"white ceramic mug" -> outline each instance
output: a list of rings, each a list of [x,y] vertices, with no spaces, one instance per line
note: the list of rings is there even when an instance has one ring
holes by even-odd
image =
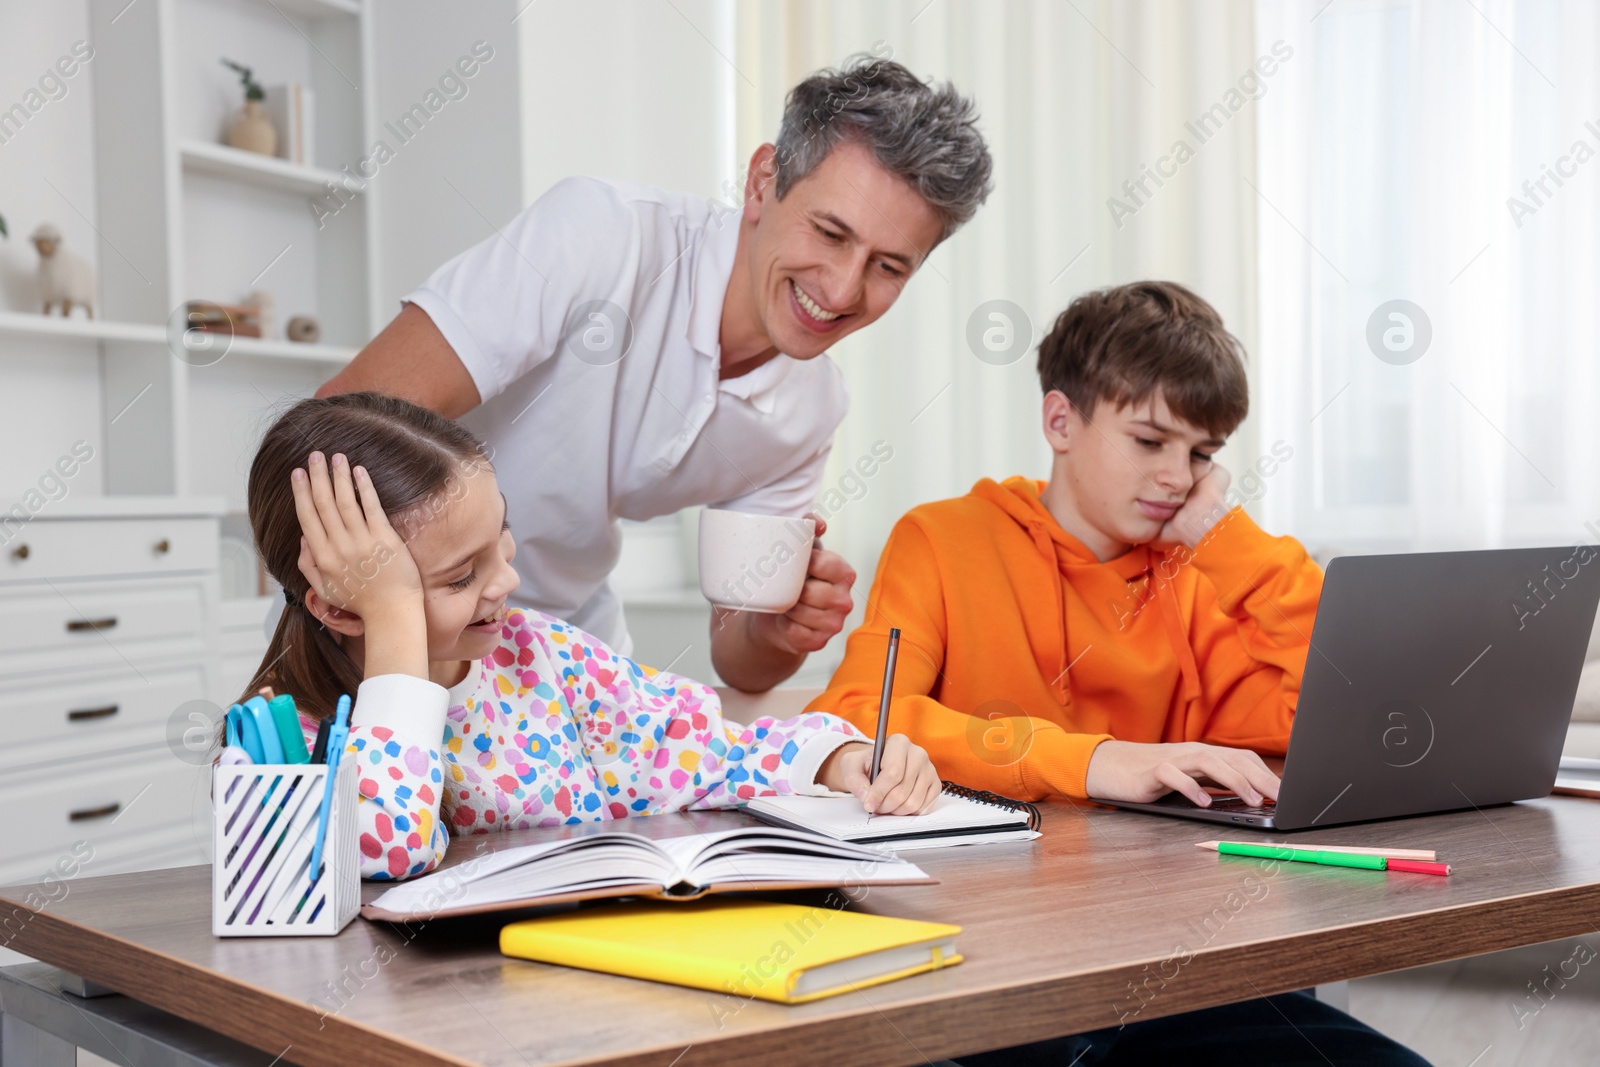
[[[801,519],[708,508],[701,511],[699,531],[699,568],[701,593],[713,604],[729,609],[784,614],[798,602],[808,570],[815,533],[815,519]]]

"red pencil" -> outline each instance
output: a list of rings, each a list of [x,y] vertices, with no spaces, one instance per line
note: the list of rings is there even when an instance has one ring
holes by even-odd
[[[1449,864],[1395,859],[1387,859],[1387,870],[1414,873],[1445,876],[1451,873]]]

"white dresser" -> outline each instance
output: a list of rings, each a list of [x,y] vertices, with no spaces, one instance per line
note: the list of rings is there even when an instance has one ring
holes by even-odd
[[[225,504],[221,498],[109,497],[49,501],[26,523],[11,519],[0,526],[0,787],[6,832],[0,839],[0,884],[40,880],[65,856],[86,876],[206,861],[209,841],[209,740],[206,723],[216,723],[221,692],[217,522]]]

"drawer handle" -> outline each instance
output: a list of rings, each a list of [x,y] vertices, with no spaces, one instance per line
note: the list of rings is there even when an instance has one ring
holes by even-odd
[[[110,616],[94,619],[80,619],[70,620],[66,623],[66,627],[69,632],[83,632],[107,630],[117,625],[118,620],[116,616]]]
[[[12,552],[13,558],[20,560],[25,560],[29,558],[30,554],[30,549],[28,544],[24,543],[17,546]]]
[[[165,554],[169,552],[171,547],[170,540],[166,538],[162,538],[154,544],[154,549],[157,554]]]
[[[119,711],[120,707],[117,703],[100,707],[68,710],[67,715],[68,721],[80,721],[104,718],[114,715]]]
[[[69,813],[69,820],[74,822],[97,819],[116,814],[122,808],[119,801],[98,807],[75,810]]]

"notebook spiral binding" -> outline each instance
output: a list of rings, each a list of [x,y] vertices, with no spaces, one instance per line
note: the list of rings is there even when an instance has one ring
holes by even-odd
[[[949,780],[942,780],[943,792],[979,803],[1012,811],[1025,811],[1028,815],[1028,829],[1038,832],[1042,825],[1042,815],[1037,806],[1031,803],[1003,796],[991,791],[974,789]]]

